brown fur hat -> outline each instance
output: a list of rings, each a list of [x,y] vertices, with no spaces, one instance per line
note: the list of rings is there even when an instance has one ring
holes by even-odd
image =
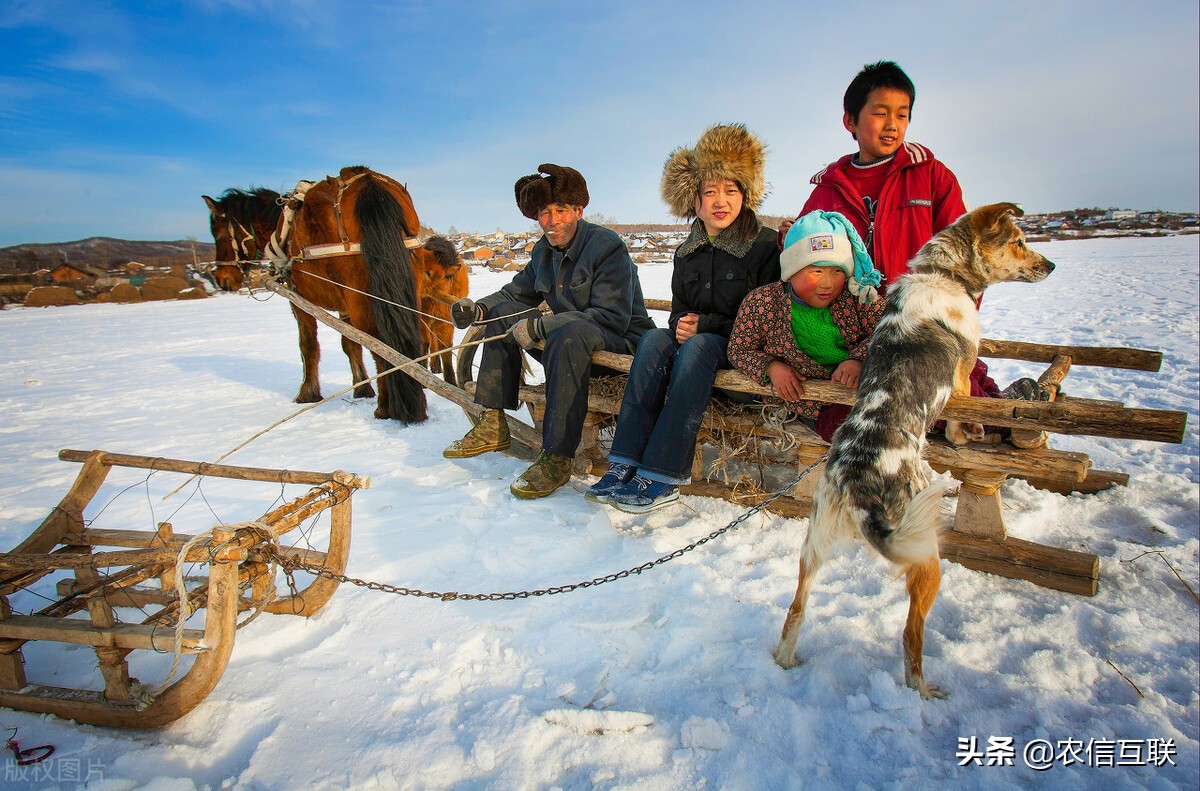
[[[518,207],[522,214],[530,219],[537,220],[539,214],[548,204],[555,203],[585,207],[590,200],[585,179],[579,172],[569,167],[546,163],[538,166],[539,173],[521,177],[515,184],[515,196]]]
[[[757,210],[766,194],[763,176],[766,146],[742,124],[720,124],[709,127],[702,135],[693,149],[681,147],[674,150],[665,162],[661,185],[661,194],[673,215],[683,218],[695,217],[695,200],[703,184],[707,181],[728,179],[738,183],[743,191],[743,206],[752,210]]]

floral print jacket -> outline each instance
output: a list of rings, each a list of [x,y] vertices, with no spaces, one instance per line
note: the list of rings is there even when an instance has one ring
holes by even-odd
[[[786,362],[801,376],[810,379],[830,379],[831,372],[808,356],[796,346],[791,327],[791,300],[784,282],[780,281],[755,289],[745,298],[738,312],[727,349],[727,357],[736,368],[758,383],[769,386],[771,382],[767,372],[769,364],[775,360]],[[870,337],[884,310],[885,301],[880,299],[869,305],[861,305],[845,288],[829,307],[832,319],[842,334],[850,359],[864,361]],[[786,402],[803,417],[815,419],[824,403],[815,401]]]

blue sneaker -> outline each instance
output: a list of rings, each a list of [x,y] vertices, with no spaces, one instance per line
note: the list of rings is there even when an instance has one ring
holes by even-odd
[[[615,462],[610,464],[608,471],[600,479],[597,483],[593,485],[584,493],[585,499],[599,503],[608,503],[612,492],[628,483],[636,475],[636,468],[630,465]]]
[[[676,485],[653,481],[639,475],[635,475],[627,484],[610,493],[609,502],[621,511],[638,514],[645,513],[672,505],[679,501],[679,490]]]

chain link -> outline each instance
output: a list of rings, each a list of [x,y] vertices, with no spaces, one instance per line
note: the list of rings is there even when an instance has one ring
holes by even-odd
[[[360,579],[333,572],[323,566],[307,563],[298,559],[284,557],[271,543],[263,547],[284,570],[290,585],[294,591],[293,572],[299,570],[341,583],[349,583],[374,591],[403,596],[411,596],[448,601],[507,601],[567,593],[600,585],[643,573],[680,557],[719,537],[737,527],[772,503],[796,485],[825,459],[825,454],[802,470],[788,483],[720,529],[668,554],[634,567],[590,580],[565,585],[533,590],[489,593],[470,593],[427,591]]]

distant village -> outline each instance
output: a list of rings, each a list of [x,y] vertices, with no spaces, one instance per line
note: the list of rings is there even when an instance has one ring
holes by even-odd
[[[1200,224],[1195,213],[1184,213],[1091,208],[1044,214],[1029,214],[1017,219],[1029,241],[1038,242],[1111,236],[1157,236],[1200,233]],[[497,270],[519,270],[528,261],[531,250],[541,235],[540,230],[514,234],[498,231],[492,234],[452,233],[447,236],[456,246],[463,260],[470,265],[485,266]],[[688,226],[650,230],[631,230],[639,227],[603,222],[620,234],[636,264],[670,262],[675,249],[687,236]],[[761,217],[769,227],[778,227],[782,217]]]
[[[37,286],[60,286],[60,293],[74,291],[81,301],[104,300],[115,287],[140,292],[147,278],[169,278],[175,291],[188,288],[187,296],[203,296],[203,283],[206,258],[213,256],[211,242],[135,242],[99,238],[55,245],[24,245],[0,249],[0,306],[23,302],[28,291]],[[1091,208],[1022,216],[1018,221],[1030,242],[1106,237],[1140,236],[1145,237],[1200,233],[1200,225],[1196,213]],[[462,233],[452,230],[444,235],[454,243],[465,264],[471,266],[514,271],[523,268],[542,233],[536,229],[515,233],[499,231],[489,234]],[[635,264],[671,263],[674,250],[687,236],[688,226],[623,225],[598,215],[587,218],[616,230],[625,242]],[[133,261],[131,255],[138,249],[159,257]],[[784,218],[763,216],[763,223],[776,228]],[[433,230],[423,228],[423,236],[433,235]],[[102,256],[88,255],[93,250],[106,253]]]

